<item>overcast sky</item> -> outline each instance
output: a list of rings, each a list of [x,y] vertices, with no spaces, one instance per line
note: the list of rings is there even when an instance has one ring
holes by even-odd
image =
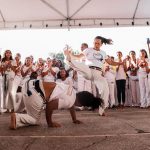
[[[10,49],[13,53],[14,55],[17,51],[18,52],[22,54],[22,61],[26,56],[33,55],[34,55],[35,59],[41,57],[45,58],[49,56],[48,53],[51,52],[62,51],[65,46],[65,44],[68,44],[73,48],[71,49],[80,50],[80,46],[82,42],[88,43],[89,47],[93,47],[93,41],[94,37],[99,35],[107,38],[111,38],[114,42],[114,44],[112,45],[107,46],[103,45],[101,49],[105,50],[108,55],[111,55],[116,56],[116,51],[122,51],[124,56],[127,55],[130,50],[135,50],[137,53],[137,57],[139,54],[139,50],[143,48],[147,49],[148,51],[147,44],[147,38],[150,38],[150,28],[148,27],[131,27],[127,28],[123,27],[117,27],[115,28],[100,28],[92,29],[94,28],[86,29],[72,29],[69,31],[66,29],[44,29],[38,30],[34,29],[30,30],[10,30],[0,31],[0,45],[1,53],[3,56],[3,52],[7,49]]]

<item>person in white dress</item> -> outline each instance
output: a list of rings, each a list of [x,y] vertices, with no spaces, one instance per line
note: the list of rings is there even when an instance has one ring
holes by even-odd
[[[36,79],[40,79],[43,80],[42,74],[44,67],[44,60],[41,58],[39,58],[37,64],[35,65],[37,74],[38,74],[38,78]]]
[[[21,59],[21,55],[20,53],[16,53],[15,57],[12,64],[14,68],[15,74],[15,75],[13,83],[12,93],[14,106],[14,112],[22,112],[24,109],[24,105],[21,100],[20,93],[17,93],[17,90],[20,85],[22,81],[21,69],[22,65]]]
[[[4,99],[3,108],[8,110],[5,112],[14,111],[13,100],[11,93],[13,84],[13,82],[15,75],[14,68],[12,64],[13,60],[12,56],[12,52],[10,50],[6,50],[4,53],[4,57],[2,59],[3,74],[4,86]]]
[[[49,58],[48,58],[46,63],[48,64],[44,67],[44,68],[42,72],[43,81],[46,82],[55,82],[56,80],[56,76],[59,70],[59,68],[57,67],[53,67],[53,63],[51,59]]]
[[[149,93],[150,95],[148,80],[148,57],[147,53],[145,49],[141,49],[143,50],[140,50],[140,56],[137,60],[138,66],[139,67],[138,72],[139,81],[140,93],[141,97],[140,98],[140,103],[141,103],[140,107],[142,108],[146,108],[150,106],[150,98]]]
[[[140,91],[139,87],[138,72],[138,66],[137,62],[136,55],[135,51],[130,51],[129,54],[130,57],[128,65],[128,73],[127,71],[129,78],[129,84],[131,92],[131,104],[133,107],[140,106]]]

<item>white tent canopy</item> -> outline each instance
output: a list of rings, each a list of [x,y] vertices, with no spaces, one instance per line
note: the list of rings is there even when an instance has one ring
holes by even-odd
[[[64,28],[87,27],[101,27],[126,26],[133,26],[131,25],[144,26],[149,25],[150,21],[150,0],[0,0],[0,29],[7,29],[18,28],[16,29],[25,28]]]

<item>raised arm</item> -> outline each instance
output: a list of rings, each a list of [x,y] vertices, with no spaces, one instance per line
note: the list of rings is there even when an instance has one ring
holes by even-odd
[[[110,65],[115,66],[122,65],[124,63],[122,62],[116,62],[112,60],[109,58],[105,59],[105,61]]]

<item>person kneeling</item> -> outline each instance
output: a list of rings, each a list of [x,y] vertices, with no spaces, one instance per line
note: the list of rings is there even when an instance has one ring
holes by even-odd
[[[32,125],[38,125],[43,107],[46,103],[46,117],[47,123],[49,127],[60,127],[60,124],[57,123],[52,121],[52,116],[53,110],[64,108],[69,108],[72,119],[74,124],[79,124],[82,122],[78,120],[77,121],[74,106],[76,95],[75,90],[71,87],[64,84],[59,84],[53,83],[43,82],[40,80],[36,80],[37,76],[37,72],[33,72],[30,77],[30,80],[27,81],[22,88],[23,100],[26,108],[27,114],[13,113],[11,115],[11,124],[10,129],[16,129],[19,127],[27,126]]]

